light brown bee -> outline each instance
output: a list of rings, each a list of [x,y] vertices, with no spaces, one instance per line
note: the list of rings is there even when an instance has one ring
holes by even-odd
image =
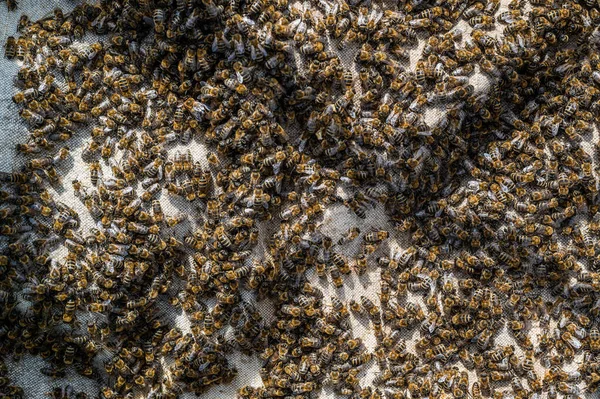
[[[62,318],[64,322],[69,323],[73,322],[74,318],[75,308],[76,310],[76,304],[75,300],[71,299],[66,302],[63,315]]]
[[[181,213],[179,213],[172,216],[168,216],[165,218],[165,222],[169,227],[173,227],[181,223],[185,220],[187,219],[185,215]]]
[[[505,35],[509,35],[513,33],[519,32],[525,29],[527,29],[528,25],[526,21],[522,20],[517,20],[517,21],[510,23],[505,27],[503,31]]]
[[[365,242],[372,243],[377,243],[382,241],[388,238],[389,236],[389,232],[384,230],[381,230],[377,231],[373,231],[365,234],[364,238]]]
[[[495,18],[491,16],[485,15],[481,15],[470,18],[467,22],[475,29],[489,30],[494,28],[494,26]]]

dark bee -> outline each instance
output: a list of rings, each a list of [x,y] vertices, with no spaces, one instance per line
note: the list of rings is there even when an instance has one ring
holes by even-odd
[[[16,57],[17,47],[17,43],[16,39],[12,36],[9,36],[6,41],[5,44],[5,57],[9,59],[12,59]]]

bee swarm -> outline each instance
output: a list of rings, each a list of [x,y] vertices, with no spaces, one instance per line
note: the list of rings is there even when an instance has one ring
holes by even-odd
[[[53,388],[49,398],[177,398],[235,380],[238,371],[228,358],[236,351],[262,359],[261,385],[239,388],[238,398],[317,398],[324,389],[347,398],[572,398],[597,394],[600,387],[600,202],[596,166],[595,124],[600,114],[600,9],[597,1],[514,0],[501,5],[499,0],[400,0],[393,4],[361,0],[323,0],[298,3],[281,0],[101,0],[33,22],[25,15],[5,45],[5,57],[21,62],[13,98],[30,134],[16,150],[24,156],[23,168],[1,177],[0,203],[0,398],[23,398],[26,393],[10,379],[5,360],[18,361],[26,354],[42,357],[48,365],[40,373],[60,379],[72,371],[99,382],[99,392],[76,392],[72,386]],[[338,241],[322,231],[325,211],[342,205],[361,220],[376,206],[383,208],[394,229],[367,230],[351,225]],[[328,280],[340,292],[351,275],[375,270],[381,279],[376,291],[357,300],[325,295],[318,285]],[[86,142],[80,156],[90,169],[85,179],[64,182],[61,177],[77,140]],[[63,183],[82,204],[95,225],[86,226],[75,208],[52,195]],[[377,342],[371,349],[353,332],[352,319],[367,323]],[[166,198],[190,204],[191,213],[162,211]],[[207,156],[172,149],[195,143],[208,148]],[[189,330],[176,326],[168,312],[182,312],[190,322]],[[490,79],[490,87],[476,91],[472,78],[480,73]],[[437,122],[425,117],[434,108],[446,109]],[[388,243],[400,238],[408,245],[396,251]],[[272,319],[259,309],[264,302],[274,308]],[[366,384],[365,373],[373,366],[376,377]],[[348,243],[358,243],[359,253],[348,254]],[[90,44],[89,32],[103,37]]]

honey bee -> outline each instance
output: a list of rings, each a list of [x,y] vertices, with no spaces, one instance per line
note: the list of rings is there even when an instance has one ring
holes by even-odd
[[[503,31],[505,35],[508,35],[519,32],[525,29],[527,29],[528,25],[526,21],[524,20],[517,20],[514,22],[510,23],[505,27]]]
[[[491,16],[487,15],[478,15],[480,16],[476,16],[469,19],[468,22],[474,29],[490,30],[494,28],[494,26],[495,18]]]
[[[517,9],[513,9],[515,10],[508,10],[500,13],[497,18],[498,22],[500,22],[504,24],[508,24],[516,22],[518,19],[522,18],[522,14],[521,10]]]
[[[380,242],[388,238],[389,236],[389,232],[384,230],[381,230],[377,231],[373,231],[366,234],[365,234],[364,238],[365,242],[372,243]]]
[[[471,34],[471,35],[475,41],[481,45],[486,48],[492,48],[497,46],[497,41],[488,35],[486,35],[483,31],[475,29]]]
[[[32,22],[29,17],[25,14],[23,14],[19,19],[17,30],[19,32],[23,32],[25,28],[26,28],[31,25]]]
[[[181,213],[179,213],[172,216],[168,216],[165,218],[165,222],[169,227],[173,227],[181,223],[185,220],[187,219],[185,215]]]
[[[76,308],[76,304],[75,300],[71,299],[66,302],[64,312],[62,317],[64,322],[69,323],[73,322],[74,318],[74,313]]]
[[[22,109],[20,112],[20,116],[32,126],[37,126],[41,125],[45,121],[44,120],[43,116],[38,113],[31,111],[28,109]]]
[[[5,57],[8,59],[13,59],[16,57],[17,53],[17,43],[16,39],[12,36],[8,36],[6,41],[5,44]]]
[[[42,367],[40,370],[41,373],[52,378],[62,378],[67,375],[64,368],[56,367]]]

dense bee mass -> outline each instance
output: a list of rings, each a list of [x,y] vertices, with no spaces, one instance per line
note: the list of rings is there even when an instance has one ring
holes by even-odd
[[[69,384],[48,391],[48,398],[178,398],[236,380],[237,371],[229,356],[238,352],[260,359],[262,385],[241,387],[238,398],[316,398],[325,391],[352,399],[449,398],[592,398],[600,387],[600,199],[598,195],[596,125],[600,112],[600,8],[596,1],[405,0],[389,3],[355,0],[290,1],[286,0],[101,0],[34,21],[24,15],[4,46],[5,57],[20,63],[12,99],[29,131],[17,148],[24,166],[0,179],[0,398],[24,398],[24,388],[16,385],[3,361],[18,362],[26,355],[40,356],[47,364],[39,372],[51,378],[64,378],[69,371],[99,382],[99,392],[78,392]],[[335,237],[325,231],[325,213],[342,206],[362,221],[376,208],[384,210],[390,229],[348,225]],[[350,277],[376,271],[378,284],[351,300],[342,294]],[[75,155],[88,169],[72,182],[62,178]],[[372,348],[353,329],[355,322],[367,325],[376,342]],[[58,200],[57,191],[71,191],[78,205]],[[168,315],[181,312],[190,323],[184,329]],[[165,204],[179,202],[192,211],[175,211]],[[482,88],[474,82],[483,77],[490,83]],[[205,154],[192,150],[194,143],[206,148]],[[366,381],[367,369],[376,376]]]

